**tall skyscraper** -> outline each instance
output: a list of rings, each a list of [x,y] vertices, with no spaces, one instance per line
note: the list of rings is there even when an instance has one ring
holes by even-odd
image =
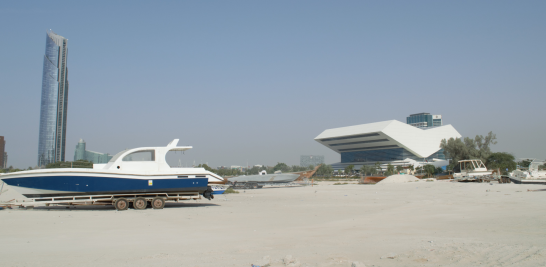
[[[6,166],[5,160],[7,163],[7,158],[5,154],[5,141],[4,136],[0,136],[0,168],[6,168],[5,164]]]
[[[66,129],[67,111],[68,89],[69,86],[67,78],[67,39],[49,30],[46,35],[46,46],[43,66],[42,89],[40,116],[38,166],[43,166],[55,162],[65,160],[65,149]]]

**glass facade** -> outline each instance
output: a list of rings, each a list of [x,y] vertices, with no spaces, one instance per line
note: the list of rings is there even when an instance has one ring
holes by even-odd
[[[418,114],[413,114],[408,117],[407,118],[407,124],[420,128],[425,127],[431,127],[433,124],[432,119],[433,121],[432,115],[428,113],[420,113]]]
[[[433,127],[438,126],[442,126],[442,119],[441,115],[432,115],[429,113],[419,113],[417,114],[412,114],[408,117],[407,118],[407,124],[420,128]]]
[[[86,150],[86,144],[84,140],[80,139],[79,143],[77,145],[75,150],[74,161],[81,160],[86,160],[95,163],[95,164],[108,163],[109,161],[113,156],[108,154],[100,153]]]
[[[38,159],[38,166],[43,166],[55,162],[65,160],[65,149],[68,89],[67,70],[66,64],[67,60],[67,39],[50,31],[46,35],[46,46],[43,65],[42,88],[40,116],[39,138]]]
[[[372,163],[384,161],[394,161],[403,160],[409,158],[418,161],[422,161],[423,158],[418,157],[409,151],[403,148],[395,148],[393,149],[380,149],[360,151],[348,152],[341,152],[341,163],[358,162],[368,162]],[[424,159],[430,161],[434,158],[445,160],[444,150],[441,149]]]

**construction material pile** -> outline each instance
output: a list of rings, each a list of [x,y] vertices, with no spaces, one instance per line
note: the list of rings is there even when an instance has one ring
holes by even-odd
[[[391,175],[377,183],[380,184],[391,184],[400,183],[415,182],[419,181],[419,179],[412,175]]]

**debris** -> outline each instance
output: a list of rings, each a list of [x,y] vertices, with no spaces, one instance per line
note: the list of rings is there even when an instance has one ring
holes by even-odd
[[[286,255],[284,259],[283,260],[284,265],[288,267],[298,267],[302,264],[295,258],[294,258],[290,255]]]
[[[533,190],[529,189],[526,191],[530,192],[537,191],[546,191],[546,189],[539,189]]]
[[[395,259],[398,255],[395,253],[392,252],[388,254],[381,257],[381,259]]]
[[[351,267],[366,267],[365,264],[361,263],[362,262],[354,261],[356,262],[352,262]]]

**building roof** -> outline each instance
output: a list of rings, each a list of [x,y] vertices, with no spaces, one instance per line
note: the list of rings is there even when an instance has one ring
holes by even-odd
[[[460,138],[461,136],[452,125],[446,125],[425,129],[417,128],[408,124],[395,120],[378,122],[352,126],[330,129],[325,130],[315,138],[316,141],[339,153],[345,152],[383,149],[404,148],[416,155],[425,158],[436,152],[440,149],[439,145],[442,139],[456,138]]]

